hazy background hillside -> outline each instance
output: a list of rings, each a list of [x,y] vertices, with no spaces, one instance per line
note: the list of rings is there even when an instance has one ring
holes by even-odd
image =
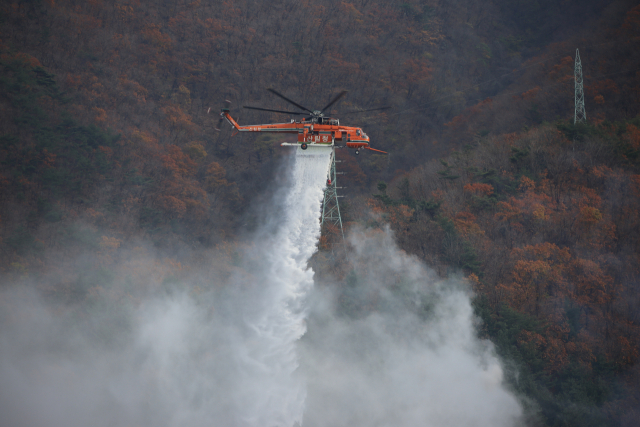
[[[640,277],[640,7],[633,1],[470,0],[460,1],[236,1],[230,2],[177,1],[23,0],[0,5],[0,270],[7,281],[47,276],[49,296],[83,305],[92,297],[88,290],[113,283],[112,266],[123,264],[131,250],[143,248],[157,258],[162,280],[170,282],[193,266],[210,263],[203,250],[217,253],[214,272],[236,269],[238,248],[251,244],[244,237],[261,223],[265,201],[276,195],[287,163],[281,136],[234,134],[226,124],[219,133],[214,129],[223,100],[231,100],[231,113],[243,124],[288,121],[289,116],[241,109],[245,105],[279,109],[286,105],[264,89],[272,87],[311,109],[321,107],[342,89],[350,93],[330,111],[345,124],[361,126],[371,137],[372,147],[391,152],[388,157],[338,150],[346,198],[341,200],[347,230],[356,225],[375,229],[390,224],[402,249],[421,258],[443,275],[463,271],[476,293],[476,313],[483,321],[482,335],[495,341],[499,354],[513,366],[508,382],[526,401],[532,425],[634,425],[640,420],[638,284]],[[354,265],[336,248],[337,230],[327,229],[314,263],[319,280],[338,280],[345,288],[360,286]],[[573,126],[574,57],[578,47],[582,59],[588,125]],[[352,303],[347,311],[376,310],[375,298]],[[338,113],[389,106],[387,110],[343,117]],[[117,305],[125,295],[114,291],[103,297]],[[93,261],[77,262],[79,256],[90,254]]]

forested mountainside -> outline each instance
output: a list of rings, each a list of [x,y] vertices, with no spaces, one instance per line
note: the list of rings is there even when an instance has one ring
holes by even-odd
[[[342,89],[350,92],[330,113],[386,107],[390,109],[344,117],[342,123],[364,127],[375,147],[392,153],[387,157],[338,151],[344,186],[343,212],[346,223],[375,228],[391,224],[402,247],[444,274],[462,270],[473,286],[484,335],[491,338],[505,361],[512,364],[511,385],[525,397],[533,425],[634,425],[640,420],[638,301],[640,253],[640,129],[640,7],[632,1],[431,0],[334,2],[289,0],[216,2],[190,1],[23,0],[0,4],[0,268],[4,277],[38,277],[54,270],[58,281],[48,284],[48,293],[80,304],[95,297],[96,290],[116,281],[109,266],[128,263],[123,252],[149,240],[161,254],[174,254],[157,267],[157,274],[171,281],[194,265],[207,263],[197,251],[213,248],[221,254],[210,269],[233,270],[237,247],[248,243],[242,237],[260,221],[262,205],[279,185],[284,165],[280,136],[236,135],[228,128],[214,129],[223,100],[231,100],[231,114],[244,124],[287,121],[288,116],[241,109],[243,105],[285,109],[285,104],[264,89],[272,87],[311,109],[324,105]],[[330,275],[358,287],[357,273],[335,248],[336,230],[326,230],[314,263],[319,277]],[[573,126],[574,56],[579,47],[584,73],[587,125]],[[68,261],[88,252],[97,256],[95,264],[70,267]],[[375,301],[351,301],[349,311],[376,310]],[[103,293],[114,303],[137,296],[136,291]],[[134,276],[143,268],[134,264],[126,268]]]
[[[516,389],[534,398],[547,425],[618,425],[635,419],[638,399],[639,297],[638,293],[640,240],[640,176],[638,172],[638,119],[633,123],[584,127],[582,136],[572,139],[576,128],[544,125],[522,132],[484,139],[439,161],[431,161],[394,180],[393,186],[380,182],[371,205],[373,223],[391,223],[402,248],[425,259],[445,275],[451,268],[465,271],[477,295],[476,308],[483,321],[483,332],[496,343],[501,354],[518,367],[513,379]]]

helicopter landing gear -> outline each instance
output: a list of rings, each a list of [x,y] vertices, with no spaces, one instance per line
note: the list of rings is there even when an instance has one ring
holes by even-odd
[[[308,147],[309,146],[305,143],[302,143],[300,147],[301,147],[302,150],[306,150]]]
[[[359,150],[355,150],[355,154],[358,155],[359,155]]]

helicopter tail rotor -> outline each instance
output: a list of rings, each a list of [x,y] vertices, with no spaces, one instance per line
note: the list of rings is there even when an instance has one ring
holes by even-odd
[[[224,117],[225,119],[224,113],[229,111],[229,106],[230,108],[231,101],[227,100],[224,101],[224,106],[221,110],[220,117],[216,125],[215,129],[220,132],[222,121],[223,123]]]

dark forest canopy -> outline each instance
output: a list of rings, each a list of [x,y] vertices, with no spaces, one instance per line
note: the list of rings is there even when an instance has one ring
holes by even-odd
[[[374,147],[391,152],[389,157],[338,152],[346,190],[343,211],[347,225],[392,226],[403,249],[423,259],[443,274],[463,270],[476,292],[476,311],[485,323],[482,332],[496,343],[499,353],[514,364],[513,388],[532,399],[530,409],[539,425],[635,425],[639,419],[638,363],[640,339],[638,303],[640,231],[640,8],[632,1],[471,0],[345,1],[118,1],[30,0],[0,4],[0,271],[7,276],[37,274],[61,267],[55,264],[87,251],[104,255],[106,265],[119,259],[114,253],[138,239],[148,239],[161,251],[183,245],[193,249],[217,247],[230,256],[219,263],[233,265],[234,247],[260,220],[260,208],[279,185],[284,154],[279,146],[282,136],[236,135],[227,127],[216,133],[217,112],[227,98],[233,113],[243,124],[287,121],[289,116],[241,109],[244,104],[286,110],[285,103],[264,89],[271,87],[312,108],[324,105],[341,90],[349,93],[330,113],[388,107],[392,108],[341,119],[366,130]],[[315,264],[319,276],[332,274],[346,283],[351,267],[346,260],[331,258],[337,230],[325,230]],[[588,124],[573,126],[575,48],[582,56]],[[82,280],[101,282],[97,274],[52,285],[54,291],[84,301]],[[358,309],[375,309],[374,303],[365,300]]]

